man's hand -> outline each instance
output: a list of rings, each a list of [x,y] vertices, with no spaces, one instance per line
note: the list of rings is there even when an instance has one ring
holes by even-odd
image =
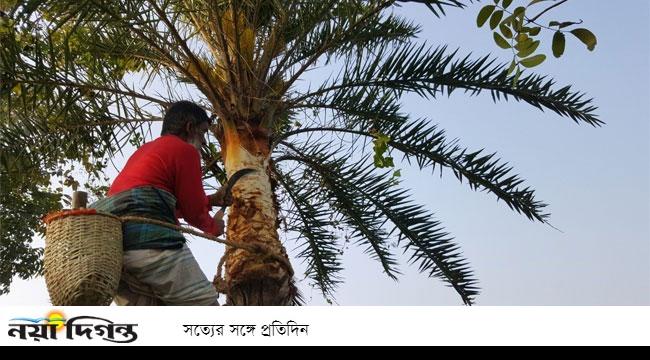
[[[208,196],[210,206],[228,206],[232,205],[232,198],[231,194],[227,193],[226,194],[225,187],[221,187],[216,193]]]
[[[223,220],[224,213],[220,210],[218,211],[217,211],[213,218],[218,229],[218,233],[215,235],[218,236],[225,232],[225,223]]]

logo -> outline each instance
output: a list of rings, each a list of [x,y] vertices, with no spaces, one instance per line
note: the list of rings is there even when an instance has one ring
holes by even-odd
[[[60,311],[55,310],[50,312],[44,317],[33,318],[25,317],[18,317],[11,319],[9,325],[8,336],[24,340],[31,339],[38,342],[42,340],[55,340],[63,338],[71,340],[85,337],[86,339],[91,340],[98,338],[102,340],[117,343],[129,343],[137,340],[137,333],[133,330],[138,324],[129,324],[115,323],[107,319],[91,316],[77,316],[69,319]]]

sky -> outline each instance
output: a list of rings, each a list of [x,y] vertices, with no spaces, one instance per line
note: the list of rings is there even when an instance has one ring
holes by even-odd
[[[584,20],[584,25],[598,35],[599,44],[595,52],[590,52],[576,39],[568,39],[566,55],[558,60],[552,58],[534,71],[552,76],[560,86],[570,85],[594,98],[600,117],[607,124],[599,128],[576,124],[549,111],[542,112],[528,105],[514,102],[493,102],[488,94],[473,98],[460,92],[431,101],[411,96],[403,98],[404,108],[413,118],[426,117],[447,131],[448,139],[458,138],[463,146],[497,153],[536,190],[538,198],[549,204],[550,221],[559,231],[541,223],[534,223],[515,213],[492,195],[473,191],[446,172],[442,177],[402,165],[402,185],[411,190],[414,199],[426,206],[454,237],[478,279],[481,293],[476,300],[476,305],[650,305],[650,2],[643,0],[611,1],[573,0],[552,12],[548,20]],[[334,305],[462,305],[459,296],[441,281],[428,278],[407,264],[407,256],[400,256],[402,274],[397,283],[385,276],[378,263],[365,255],[360,247],[349,247],[343,256],[344,282],[335,293]],[[418,39],[432,45],[444,44],[476,57],[491,53],[504,62],[509,62],[508,53],[496,47],[489,30],[476,28],[475,17],[481,5],[474,5],[465,10],[450,10],[447,17],[438,20],[421,5],[409,4],[398,11],[424,27]],[[15,280],[9,295],[0,296],[0,305],[49,305],[44,279]],[[189,245],[208,278],[212,279],[223,250],[220,245],[194,238]],[[308,286],[308,281],[298,277],[298,283],[309,305],[328,305],[318,291]],[[316,82],[329,74],[316,71],[308,75]],[[302,274],[305,266],[293,257],[296,274]],[[288,241],[285,245],[292,255],[297,244]],[[550,39],[542,43],[550,55]]]

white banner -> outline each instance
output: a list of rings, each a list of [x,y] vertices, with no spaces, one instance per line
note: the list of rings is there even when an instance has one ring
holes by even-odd
[[[0,320],[5,328],[0,339],[1,345],[262,345],[650,345],[650,307],[306,307],[112,307],[5,307],[0,310]]]

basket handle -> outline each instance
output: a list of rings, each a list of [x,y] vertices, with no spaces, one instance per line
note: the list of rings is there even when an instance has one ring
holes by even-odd
[[[87,206],[88,196],[87,192],[81,191],[74,191],[72,195],[72,199],[71,204],[72,209],[86,208]]]

